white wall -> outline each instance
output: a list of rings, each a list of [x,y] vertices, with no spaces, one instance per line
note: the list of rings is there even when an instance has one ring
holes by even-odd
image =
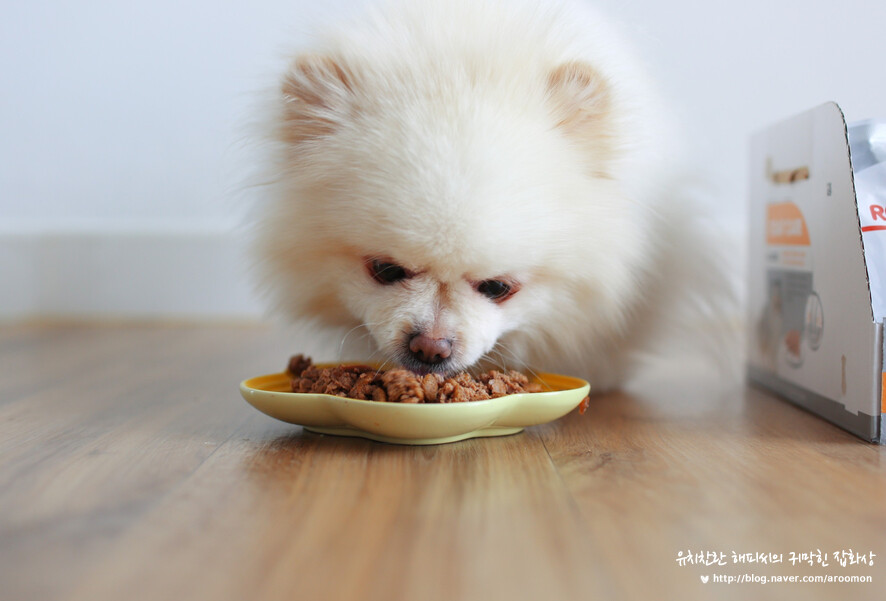
[[[723,217],[741,219],[744,215],[747,143],[750,133],[786,117],[830,100],[839,102],[849,122],[871,117],[886,118],[886,2],[863,0],[746,0],[740,3],[722,3],[699,0],[598,0],[598,4],[620,19],[637,42],[689,136],[698,167],[709,177],[722,197],[721,209]]]
[[[238,192],[247,159],[241,144],[255,91],[272,80],[286,50],[301,44],[315,17],[353,10],[362,0],[306,1],[153,0],[111,1],[33,0],[6,3],[0,23],[0,317],[79,315],[221,317],[259,316],[262,310],[243,274],[242,245],[236,226],[243,217],[243,195]],[[747,134],[780,118],[830,99],[840,102],[850,120],[886,114],[883,33],[886,28],[886,3],[852,0],[839,3],[747,0],[740,6],[689,0],[598,0],[634,37],[689,132],[700,170],[713,182],[723,218],[742,228]]]
[[[2,187],[0,210],[4,227],[52,228],[125,226],[139,228],[216,228],[238,219],[238,208],[230,200],[240,157],[237,151],[254,91],[266,84],[288,45],[302,37],[299,26],[316,2],[297,0],[246,3],[227,0],[84,0],[31,0],[6,3],[0,23],[0,75],[3,79],[0,112]],[[327,3],[327,7],[354,5],[354,0]]]

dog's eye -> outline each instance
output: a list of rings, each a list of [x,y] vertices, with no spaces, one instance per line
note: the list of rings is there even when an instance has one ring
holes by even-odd
[[[485,296],[494,302],[499,303],[511,297],[517,290],[517,286],[502,280],[490,279],[482,281],[477,284],[476,289],[479,293]]]
[[[372,259],[367,262],[367,267],[371,277],[377,282],[384,285],[392,284],[399,281],[407,279],[413,274],[401,266],[391,262],[377,259]]]

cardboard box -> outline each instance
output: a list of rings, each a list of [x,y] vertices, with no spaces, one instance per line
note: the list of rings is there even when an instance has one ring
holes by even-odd
[[[886,411],[883,318],[876,319],[867,270],[885,266],[883,257],[866,265],[862,226],[855,189],[846,124],[839,106],[831,102],[769,127],[752,137],[750,161],[750,252],[748,270],[749,339],[747,363],[748,379],[869,441],[885,443],[883,415]],[[870,232],[874,226],[867,225],[863,231]]]

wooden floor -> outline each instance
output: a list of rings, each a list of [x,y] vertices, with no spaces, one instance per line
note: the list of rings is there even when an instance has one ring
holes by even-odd
[[[257,413],[240,398],[236,385],[246,377],[279,370],[299,345],[264,326],[0,326],[0,600],[150,600],[356,599],[401,600],[466,599],[882,599],[886,580],[886,456],[883,449],[860,441],[813,416],[753,389],[722,391],[676,375],[641,392],[594,397],[589,410],[513,436],[430,447],[407,447],[312,434]],[[716,576],[756,576],[872,576],[873,583],[718,583]],[[724,565],[681,564],[677,559],[698,552],[724,553]],[[735,563],[732,553],[782,554],[781,564]],[[839,565],[831,553],[875,554],[874,565]],[[826,552],[828,566],[790,563],[790,553]]]

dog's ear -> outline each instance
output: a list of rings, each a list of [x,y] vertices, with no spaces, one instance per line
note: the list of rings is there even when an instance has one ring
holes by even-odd
[[[571,138],[591,152],[595,163],[599,161],[597,171],[604,176],[606,158],[611,156],[612,149],[611,138],[612,131],[611,92],[608,84],[596,70],[586,63],[574,61],[562,64],[549,73],[547,84],[548,93],[557,126],[566,132]]]
[[[610,92],[607,84],[599,73],[590,66],[581,62],[569,62],[556,67],[548,76],[548,89],[559,120],[558,126],[569,128],[580,127],[588,123],[605,119],[610,109]]]
[[[297,58],[285,76],[281,86],[282,98],[284,102],[284,139],[291,142],[298,142],[323,136],[332,132],[347,113],[352,103],[352,78],[343,66],[333,58],[322,55],[306,55]]]

